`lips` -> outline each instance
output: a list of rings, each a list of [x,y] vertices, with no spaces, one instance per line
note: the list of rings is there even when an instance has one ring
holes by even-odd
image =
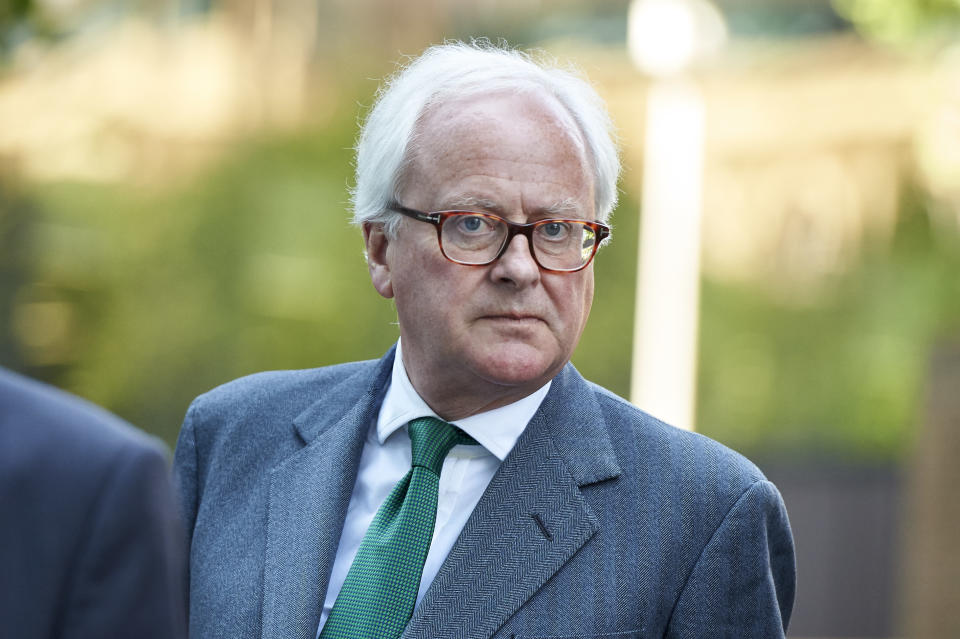
[[[496,313],[483,316],[483,319],[504,321],[517,322],[540,322],[544,321],[539,315],[528,313],[506,312],[508,313]]]

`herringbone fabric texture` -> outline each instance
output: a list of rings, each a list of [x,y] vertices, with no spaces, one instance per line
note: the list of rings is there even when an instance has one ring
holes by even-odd
[[[320,634],[320,639],[394,639],[400,635],[413,613],[423,568],[432,539],[436,518],[439,482],[443,461],[452,447],[459,443],[476,443],[471,438],[451,424],[429,417],[411,421],[408,428],[412,446],[412,468],[397,484],[381,506],[363,539],[329,617]]]

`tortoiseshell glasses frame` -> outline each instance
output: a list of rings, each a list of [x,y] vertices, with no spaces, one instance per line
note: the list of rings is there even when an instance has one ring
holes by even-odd
[[[524,224],[515,223],[493,214],[462,210],[450,210],[424,212],[395,204],[389,210],[435,226],[441,252],[447,260],[462,265],[481,266],[491,264],[503,255],[513,238],[518,234],[526,237],[532,257],[541,269],[551,272],[570,273],[581,270],[590,264],[602,242],[610,236],[610,227],[599,222],[575,219],[551,218]]]

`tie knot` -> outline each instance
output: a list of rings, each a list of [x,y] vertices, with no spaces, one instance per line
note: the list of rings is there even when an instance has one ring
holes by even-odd
[[[439,477],[444,459],[452,447],[458,444],[476,444],[475,440],[455,426],[433,417],[426,417],[413,420],[409,423],[408,429],[412,445],[412,465],[424,467],[431,471]]]

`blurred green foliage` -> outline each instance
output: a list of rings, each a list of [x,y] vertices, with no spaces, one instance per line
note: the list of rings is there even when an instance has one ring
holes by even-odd
[[[936,35],[955,40],[956,33],[960,25],[960,0],[832,0],[835,8],[839,14],[850,20],[859,31],[869,38],[892,44],[909,44],[921,37]]]
[[[863,461],[901,460],[911,444],[913,430],[918,424],[929,357],[938,339],[960,334],[960,234],[955,224],[932,217],[928,202],[914,190],[904,200],[893,241],[872,239],[858,267],[832,281],[816,304],[798,306],[756,288],[732,286],[706,280],[703,289],[698,417],[703,432],[744,452],[767,457],[792,458],[807,456],[855,457]]]
[[[319,133],[240,144],[229,160],[194,182],[166,193],[121,185],[67,184],[46,185],[31,194],[39,210],[34,226],[29,281],[23,282],[16,296],[21,305],[68,302],[68,339],[47,349],[23,349],[20,368],[98,402],[172,443],[190,398],[233,377],[265,369],[318,366],[363,357],[378,357],[396,337],[391,304],[377,297],[367,278],[359,232],[348,224],[345,204],[353,131],[352,121]]]
[[[17,295],[22,285],[30,279],[30,264],[31,254],[29,240],[30,229],[36,217],[31,202],[21,195],[19,187],[0,173],[0,364],[5,363],[9,365],[18,363],[17,345],[14,340],[13,318]]]
[[[53,40],[61,31],[51,18],[48,3],[37,2],[36,0],[0,0],[0,65],[6,63],[12,51],[19,45],[32,39],[44,41]]]
[[[12,45],[15,38],[16,30],[22,28],[34,10],[34,0],[3,0],[0,4],[0,60]]]

